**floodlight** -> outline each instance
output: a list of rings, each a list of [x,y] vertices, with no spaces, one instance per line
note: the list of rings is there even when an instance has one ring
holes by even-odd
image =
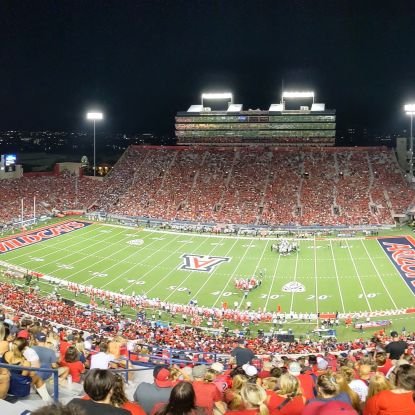
[[[312,91],[284,91],[282,95],[283,98],[314,98],[314,92]]]
[[[233,96],[232,93],[226,92],[222,93],[202,93],[202,100],[205,99],[229,99],[232,101]]]
[[[408,104],[404,105],[404,109],[407,115],[410,115],[410,136],[409,149],[410,153],[409,168],[409,179],[411,184],[413,183],[414,175],[414,153],[413,132],[413,117],[415,114],[415,104],[411,103],[413,104]]]
[[[102,120],[103,118],[103,113],[99,112],[88,112],[87,115],[87,119],[90,120]]]
[[[93,160],[94,166],[93,165],[94,172],[93,170],[94,177],[96,174],[96,140],[95,125],[96,121],[102,120],[103,118],[103,113],[101,112],[94,111],[92,112],[88,112],[86,117],[88,121],[89,120],[93,121]]]
[[[406,104],[405,106],[404,104],[404,109],[407,114],[409,114],[414,113],[415,115],[415,104]]]

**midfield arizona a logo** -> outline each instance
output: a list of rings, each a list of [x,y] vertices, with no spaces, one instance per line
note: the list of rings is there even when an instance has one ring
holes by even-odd
[[[182,256],[183,260],[183,264],[179,268],[180,270],[195,271],[210,272],[215,269],[218,265],[225,262],[228,262],[232,259],[228,257],[208,256],[204,256],[189,254],[183,254]]]

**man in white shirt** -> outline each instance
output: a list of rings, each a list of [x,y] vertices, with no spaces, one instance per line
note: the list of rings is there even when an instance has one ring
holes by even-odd
[[[111,354],[107,353],[108,347],[108,343],[106,342],[101,342],[99,346],[100,348],[100,352],[91,355],[91,358],[90,369],[102,369],[107,370],[110,366],[110,362],[114,360],[115,358],[116,357]]]

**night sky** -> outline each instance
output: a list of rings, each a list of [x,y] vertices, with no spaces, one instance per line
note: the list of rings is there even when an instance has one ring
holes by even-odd
[[[318,101],[337,110],[338,125],[388,129],[399,128],[406,125],[407,121],[401,106],[415,97],[415,1],[302,0],[273,1],[257,0],[99,0],[34,0],[28,1],[0,0],[0,129],[41,129],[80,130],[88,127],[83,114],[94,105],[105,112],[106,118],[100,127],[109,131],[173,133],[175,113],[199,102],[200,92],[211,90],[228,90],[234,92],[235,102],[244,104],[244,108],[268,109],[270,102],[279,102],[282,82],[286,89],[314,89]]]

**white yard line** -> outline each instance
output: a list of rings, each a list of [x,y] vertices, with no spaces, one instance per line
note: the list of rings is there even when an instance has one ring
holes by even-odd
[[[391,295],[384,282],[382,277],[379,272],[373,260],[370,255],[364,242],[362,241],[361,241],[367,255],[370,260],[373,267],[381,283],[389,297],[395,309],[399,308],[397,306],[397,305]]]
[[[172,274],[177,271],[177,267],[173,267],[166,275],[155,284],[152,286],[150,290],[146,292],[147,296],[151,291],[158,286],[167,278]],[[192,251],[198,250],[206,241],[203,237],[202,240],[200,244],[199,243],[197,247],[192,247]],[[182,286],[183,280],[180,285],[176,286],[176,289],[172,291],[164,301],[172,295],[176,290]],[[178,234],[178,236],[183,236],[183,234]],[[201,236],[199,235],[192,235],[195,236]],[[193,271],[189,272],[193,274]],[[174,251],[177,252],[178,250]]]
[[[367,297],[367,295],[362,283],[361,278],[357,270],[357,267],[349,246],[348,242],[346,242],[348,251],[354,267],[356,275],[358,278],[363,294],[368,306],[370,312],[372,312],[372,310],[371,306]]]
[[[211,272],[209,276],[204,283],[195,294],[195,298],[197,298],[197,296],[200,292],[210,280],[216,271],[220,267],[217,267]],[[228,251],[225,256],[229,256],[230,253],[238,241],[239,240],[236,240]],[[229,283],[229,281],[235,273],[237,268],[238,267],[235,267],[233,272],[231,275],[231,276],[228,281]],[[217,301],[219,298],[218,296],[218,298]],[[239,264],[238,265],[239,267]]]
[[[52,241],[55,243],[55,246],[61,243],[63,244],[66,243],[66,250],[72,247],[75,247],[81,243],[79,240],[79,234],[77,237],[77,242],[74,244],[68,244],[68,238],[61,238],[57,237],[38,242],[27,246],[28,247],[30,246],[32,250],[31,255],[33,254],[33,256],[45,250],[49,250],[49,245],[45,242]],[[13,260],[18,259],[22,257],[26,259],[28,255],[25,251],[23,247],[12,252],[24,252],[24,253],[13,256]],[[86,228],[81,228],[86,231],[84,234],[88,235],[88,233],[93,233],[95,230],[91,226]],[[70,233],[66,234],[59,235],[62,236],[69,236],[75,233],[79,230],[76,230]],[[54,251],[44,256],[46,257],[50,255],[54,255],[56,251]],[[31,261],[27,261],[22,264],[24,264]]]
[[[297,278],[298,262],[299,257],[298,254],[298,248],[296,251],[296,260],[295,265],[294,278],[294,282],[295,282]],[[290,312],[291,314],[293,311],[293,306],[295,293],[294,290],[291,294]]]
[[[316,310],[316,314],[320,313],[319,312],[319,305],[318,290],[318,286],[317,267],[317,256],[316,239],[314,235],[314,272],[315,288],[315,292]]]
[[[238,265],[234,267],[234,271],[233,272],[229,278],[227,282],[224,286],[213,305],[211,306],[214,307],[215,307],[219,300],[220,301],[221,299],[223,294],[234,277],[234,274],[235,276],[237,270],[242,262],[243,261],[239,261]],[[246,251],[247,253],[254,241],[252,239],[249,245],[246,249]],[[237,239],[228,252],[232,249],[238,241]],[[240,300],[239,305],[238,309],[240,307],[243,301],[244,297],[243,297],[241,301]],[[243,255],[242,258],[244,257]]]
[[[340,285],[340,281],[337,269],[336,259],[334,253],[332,242],[331,240],[330,242],[330,246],[331,252],[333,259],[333,263],[335,271],[338,289],[340,296],[340,297],[342,308],[343,313],[345,313],[345,309],[344,302],[342,294],[341,286]]]
[[[122,272],[117,272],[117,277],[112,279],[107,283],[101,286],[102,289],[107,286],[113,283],[131,272],[131,270],[139,266],[143,266],[143,263],[138,261],[133,263],[133,265],[126,270]],[[151,245],[156,243],[158,240],[154,240],[147,245],[143,245],[142,248],[128,256],[123,257],[122,263],[128,263],[128,258],[134,257],[137,255],[142,255],[144,251],[151,247]],[[155,268],[156,268],[161,264],[169,259],[179,248],[174,251],[170,251],[171,255],[166,257],[163,262],[159,262],[156,266],[152,268],[140,277],[136,277],[134,283],[130,284],[125,288],[127,289],[134,285],[139,281],[142,281],[145,276]],[[159,250],[154,250],[151,255],[145,256],[145,260],[150,258],[159,253]],[[173,243],[179,238],[177,237],[168,242],[163,248],[168,246]],[[119,266],[119,262],[106,269],[110,270]],[[124,247],[122,249],[117,251],[117,253],[121,252],[128,248]]]
[[[270,297],[272,294],[273,286],[276,279],[277,272],[281,257],[281,255],[278,255],[278,258],[277,263],[274,270],[273,276],[268,294],[265,304],[264,309],[265,312],[267,309]]]

